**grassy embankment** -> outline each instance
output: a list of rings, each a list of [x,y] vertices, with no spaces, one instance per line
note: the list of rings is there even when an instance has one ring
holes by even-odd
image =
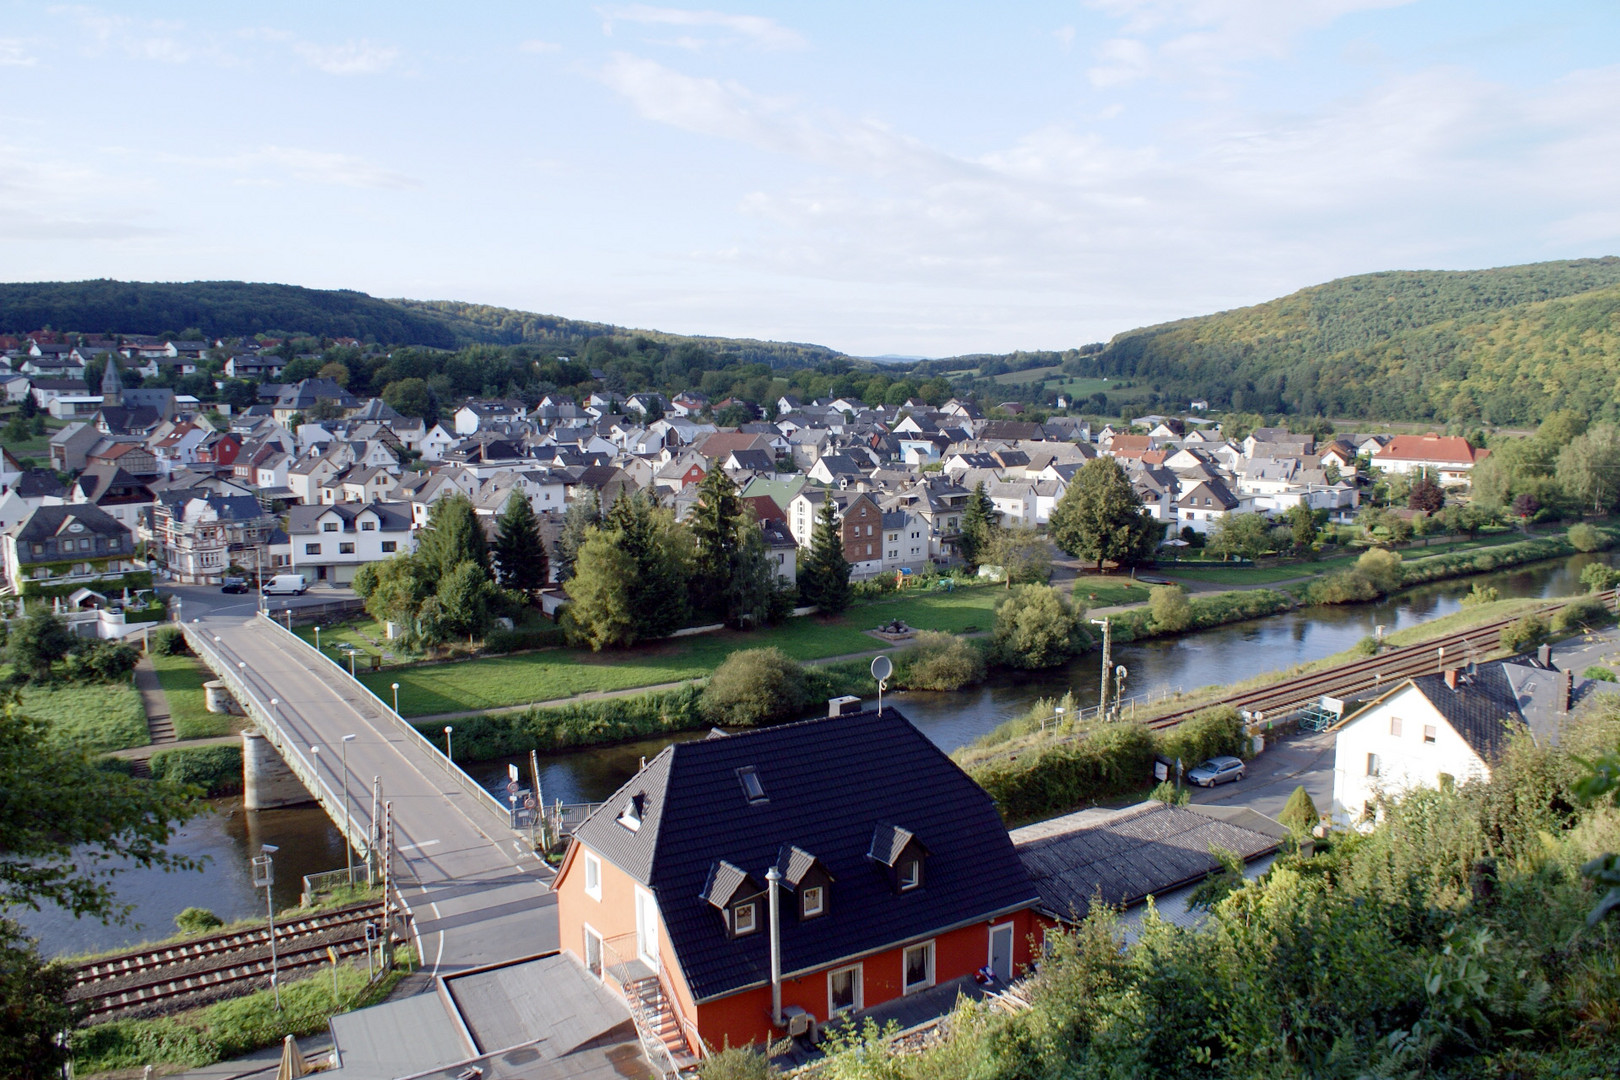
[[[1353,552],[1314,561],[1290,558],[1255,566],[1224,566],[1218,563],[1194,564],[1179,562],[1162,565],[1154,571],[1157,575],[1179,582],[1194,582],[1234,587],[1261,586],[1321,575],[1352,567],[1365,549],[1358,549]],[[1472,539],[1424,545],[1420,540],[1395,549],[1404,557],[1415,560],[1462,551],[1470,551],[1518,543],[1543,537],[1527,537],[1515,530],[1504,530]]]
[[[246,722],[236,716],[207,712],[203,684],[215,677],[196,657],[184,656],[153,655],[151,660],[168,702],[171,720],[178,740],[198,739],[233,734]]]
[[[102,682],[31,684],[21,690],[20,707],[22,713],[48,723],[52,740],[62,745],[72,745],[90,752],[104,752],[146,745],[150,740],[144,712],[139,695],[130,682],[121,681],[114,683]]]

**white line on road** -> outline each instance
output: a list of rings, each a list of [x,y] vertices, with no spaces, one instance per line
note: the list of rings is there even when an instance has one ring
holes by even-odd
[[[436,919],[442,917],[436,902],[430,902],[430,907],[433,912]]]
[[[396,845],[396,851],[400,852],[423,849],[441,843],[441,839],[434,839],[416,844]]]

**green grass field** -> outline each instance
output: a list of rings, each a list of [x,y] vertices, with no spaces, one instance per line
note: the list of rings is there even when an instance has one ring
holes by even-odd
[[[897,618],[916,628],[960,633],[991,628],[995,603],[1006,593],[994,587],[972,586],[950,592],[920,591],[863,604],[834,619],[796,618],[769,630],[753,632],[728,631],[649,643],[635,648],[597,653],[573,649],[556,649],[387,670],[375,674],[360,672],[360,680],[386,701],[392,702],[392,682],[400,683],[399,709],[406,717],[491,708],[564,698],[583,693],[620,690],[706,677],[733,651],[774,646],[796,660],[807,661],[882,648],[884,643],[864,632]]]
[[[1119,575],[1081,574],[1075,580],[1073,596],[1076,601],[1092,608],[1146,602],[1149,597],[1150,587],[1144,584],[1132,581]]]
[[[1193,581],[1230,587],[1267,585],[1282,581],[1325,574],[1353,566],[1363,552],[1358,550],[1352,553],[1314,561],[1291,560],[1278,565],[1257,567],[1185,566],[1174,563],[1161,563],[1152,573],[1178,581]],[[1517,542],[1526,538],[1516,530],[1505,530],[1473,539],[1424,545],[1420,542],[1398,549],[1405,563],[1458,551],[1483,549]]]
[[[63,745],[73,745],[92,752],[105,752],[148,744],[150,739],[139,694],[129,682],[107,683],[55,683],[48,686],[29,685],[21,692],[20,709],[24,714],[49,723],[51,740]]]
[[[235,718],[226,714],[209,713],[206,708],[203,683],[214,677],[195,657],[153,655],[152,662],[167,699],[176,737],[181,740],[205,738],[231,734],[240,728]]]

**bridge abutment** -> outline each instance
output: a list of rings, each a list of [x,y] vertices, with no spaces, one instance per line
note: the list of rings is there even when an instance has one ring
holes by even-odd
[[[269,739],[256,730],[242,731],[243,752],[244,808],[250,810],[273,809],[312,802],[312,797],[302,782],[285,762]]]

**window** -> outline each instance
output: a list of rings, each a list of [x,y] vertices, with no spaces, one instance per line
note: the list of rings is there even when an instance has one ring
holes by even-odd
[[[322,532],[333,532],[338,531],[338,523],[329,521],[322,523]]]
[[[587,925],[584,929],[585,949],[585,963],[588,970],[599,978],[603,975],[603,940],[600,934]]]
[[[934,952],[933,941],[909,947],[903,951],[903,994],[910,994],[932,986],[934,981]]]
[[[397,541],[381,541],[381,551],[384,553],[394,553],[397,549]]]
[[[376,531],[376,523],[373,521],[365,521],[361,523],[361,531]]]
[[[43,543],[34,543],[32,546],[33,553],[37,555],[44,553],[45,547]]]
[[[831,971],[828,975],[828,1017],[847,1011],[860,1011],[863,1007],[862,966],[858,964],[849,967]]]
[[[584,856],[584,871],[585,875],[584,890],[587,895],[593,899],[600,901],[602,896],[601,875],[601,863],[599,858],[587,852]]]
[[[758,928],[756,919],[757,905],[751,901],[736,906],[733,910],[733,931],[734,935],[740,936],[754,932]]]
[[[921,864],[919,859],[914,857],[904,860],[899,866],[899,885],[901,892],[917,888],[921,883]]]
[[[1437,728],[1433,725],[1425,725],[1423,731],[1423,742],[1426,744],[1433,744],[1437,742]]]
[[[801,917],[808,918],[817,916],[825,912],[825,894],[823,886],[811,886],[803,889],[801,895]]]
[[[1367,758],[1366,775],[1370,777],[1378,777],[1380,769],[1380,761],[1379,756],[1375,753],[1368,753]]]
[[[737,774],[747,801],[751,804],[761,803],[769,800],[755,768],[750,766],[738,769]]]
[[[317,555],[321,554],[321,549],[322,545],[318,543],[305,543],[305,551],[306,555]]]
[[[351,555],[355,553],[355,542],[340,542],[340,554],[346,554]]]

